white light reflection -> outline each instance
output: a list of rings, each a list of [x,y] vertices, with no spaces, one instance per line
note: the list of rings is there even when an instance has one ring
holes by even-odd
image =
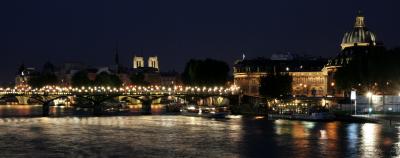
[[[326,140],[327,139],[328,139],[326,130],[320,130],[320,139]]]
[[[350,124],[347,128],[347,135],[348,147],[349,151],[355,151],[357,150],[358,134],[359,130],[358,132],[358,125],[360,124],[352,123],[354,124]]]
[[[378,138],[376,137],[380,135],[380,131],[381,129],[378,124],[367,123],[367,124],[362,125],[361,130],[361,135],[362,133],[361,140],[361,144],[360,149],[361,153],[361,157],[365,158],[368,157],[374,157],[378,154],[376,149],[378,148],[377,145]]]
[[[285,134],[289,135],[291,134],[291,130],[289,129],[291,129],[290,125],[287,120],[276,120],[274,121],[275,127],[274,125],[275,133],[278,135],[287,135]]]
[[[302,122],[302,123],[304,126],[304,127],[308,129],[308,130],[313,129],[316,123],[314,122],[304,122],[306,121]]]

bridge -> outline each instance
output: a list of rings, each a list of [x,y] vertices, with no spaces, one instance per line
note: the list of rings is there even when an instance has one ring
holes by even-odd
[[[20,103],[26,104],[30,98],[42,104],[43,116],[49,116],[49,111],[51,104],[57,99],[72,97],[76,99],[84,100],[92,105],[94,115],[100,115],[102,108],[101,104],[108,100],[119,97],[126,97],[138,100],[141,102],[142,106],[141,112],[144,114],[151,114],[151,105],[154,100],[166,97],[189,98],[196,98],[203,99],[209,97],[219,97],[230,98],[238,96],[240,88],[234,85],[229,87],[218,87],[182,86],[173,86],[171,87],[159,86],[153,85],[155,86],[133,86],[117,87],[95,86],[84,87],[49,86],[45,86],[41,88],[32,88],[28,86],[9,88],[0,88],[0,99],[11,97],[17,98]]]

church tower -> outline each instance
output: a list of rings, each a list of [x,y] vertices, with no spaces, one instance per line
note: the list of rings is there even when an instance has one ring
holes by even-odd
[[[144,58],[143,57],[135,56],[133,58],[133,67],[134,69],[144,67]]]
[[[119,55],[118,44],[118,40],[116,43],[116,47],[114,48],[114,52],[115,54],[114,59],[115,65],[119,66],[120,62],[119,64]]]
[[[148,67],[150,67],[154,68],[159,69],[158,58],[157,56],[151,56],[153,57],[149,57],[148,60]]]

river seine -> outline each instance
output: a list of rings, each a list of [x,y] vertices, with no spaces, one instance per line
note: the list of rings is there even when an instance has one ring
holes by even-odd
[[[77,117],[73,116],[51,117],[32,117],[40,114],[34,106],[1,106],[0,111],[0,127],[0,157],[164,157],[290,157],[364,157],[395,157],[400,155],[400,150],[399,124],[385,125],[367,123],[363,124],[334,122],[321,123],[301,121],[271,120],[261,117],[246,117],[234,116],[228,119],[217,120],[205,118],[174,115],[121,116],[93,117]]]

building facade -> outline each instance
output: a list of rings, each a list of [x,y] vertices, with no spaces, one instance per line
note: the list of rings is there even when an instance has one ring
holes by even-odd
[[[327,60],[320,58],[285,58],[283,61],[282,58],[277,59],[271,57],[271,59],[260,58],[247,60],[241,60],[237,61],[234,65],[234,74],[233,72],[234,80],[234,84],[241,87],[242,93],[245,95],[253,97],[260,97],[259,92],[260,82],[261,78],[270,75],[278,73],[283,74],[287,74],[291,76],[293,80],[292,83],[293,95],[310,96],[321,96],[326,95],[327,89],[325,85],[327,83],[326,76],[326,72],[321,72],[321,70],[324,66]]]
[[[289,74],[292,78],[292,95],[297,96],[317,97],[326,96],[328,93],[328,89],[327,84],[328,84],[326,71],[309,71],[307,72],[289,72]]]

